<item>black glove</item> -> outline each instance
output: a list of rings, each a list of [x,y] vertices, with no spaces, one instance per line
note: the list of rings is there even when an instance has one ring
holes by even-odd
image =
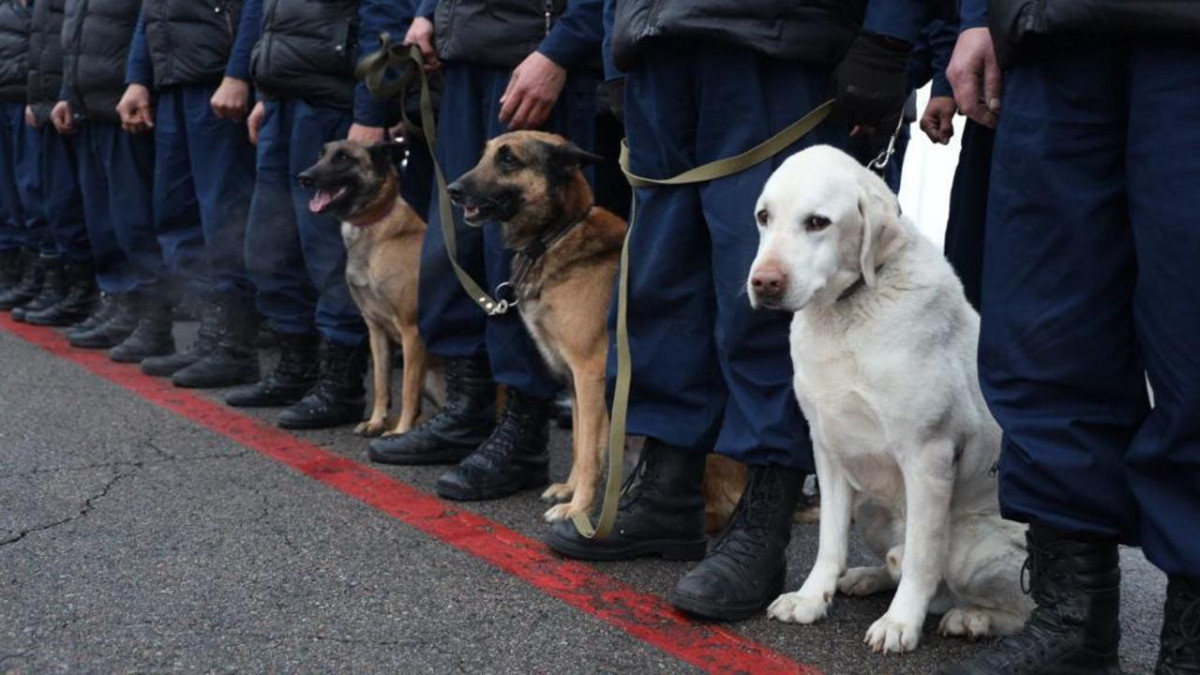
[[[907,96],[907,68],[911,46],[903,40],[864,32],[857,37],[845,56],[835,69],[833,79],[838,114],[852,124],[870,127],[882,132],[891,132],[903,110]]]

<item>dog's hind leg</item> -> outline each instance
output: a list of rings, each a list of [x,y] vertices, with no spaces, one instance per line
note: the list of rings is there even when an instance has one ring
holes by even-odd
[[[400,329],[403,363],[403,371],[400,413],[395,426],[385,435],[393,435],[408,432],[415,424],[419,414],[423,386],[428,363],[428,354],[415,325]]]
[[[598,375],[579,373],[573,379],[575,383],[575,418],[576,426],[573,431],[574,460],[568,484],[573,493],[570,502],[553,507],[546,512],[545,519],[549,522],[569,518],[576,514],[586,514],[591,510],[602,471],[602,456],[609,423],[604,397],[605,376],[602,366]]]
[[[877,567],[859,567],[849,569],[838,581],[838,592],[844,595],[863,597],[886,591],[894,590],[897,586],[898,582],[886,566]]]
[[[384,431],[387,413],[390,401],[390,375],[393,357],[390,342],[383,328],[371,321],[367,322],[373,369],[373,405],[371,417],[357,426],[356,433],[367,436],[377,436]]]
[[[985,637],[1009,635],[1020,630],[1026,622],[1024,618],[1010,612],[970,605],[953,608],[944,615],[939,625],[938,632],[944,636],[965,637],[972,640]]]

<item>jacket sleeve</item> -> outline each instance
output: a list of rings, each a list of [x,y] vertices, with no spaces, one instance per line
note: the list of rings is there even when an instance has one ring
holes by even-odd
[[[605,81],[611,81],[623,78],[624,74],[617,69],[612,59],[612,52],[611,48],[615,22],[616,0],[604,0],[603,17],[602,53]]]
[[[245,0],[242,6],[242,12],[240,17],[236,36],[225,72],[225,76],[251,82],[250,62],[253,49],[261,37],[263,11],[262,0]]]
[[[941,96],[952,97],[953,91],[946,77],[946,71],[956,43],[958,32],[958,25],[956,21],[935,21],[929,33],[929,44],[932,55],[932,67],[933,67],[931,96],[937,97]]]
[[[432,21],[434,17],[438,0],[419,0],[418,6],[415,16],[425,18]]]
[[[417,0],[361,0],[359,6],[358,59],[380,48],[380,35],[385,32],[390,34],[396,44],[402,41],[418,8]],[[374,98],[363,83],[356,84],[353,118],[355,123],[372,127],[383,127],[394,121],[396,116],[395,103]]]
[[[987,0],[959,0],[959,29],[960,31],[972,28],[988,27],[988,15]]]
[[[902,40],[910,44],[915,43],[922,28],[926,22],[927,9],[926,0],[869,0],[862,27],[864,31]]]
[[[153,84],[153,70],[145,35],[145,21],[144,12],[140,12],[132,38],[127,64],[126,84],[140,84],[150,88]]]
[[[569,0],[566,11],[559,17],[550,31],[538,48],[539,52],[559,65],[568,69],[585,61],[600,49],[604,34],[603,19],[603,8],[604,0]]]

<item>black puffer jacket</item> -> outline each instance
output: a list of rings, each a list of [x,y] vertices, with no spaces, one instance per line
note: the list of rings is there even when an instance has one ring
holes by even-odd
[[[537,48],[546,36],[546,0],[444,0],[438,2],[434,19],[435,39],[440,59],[444,61],[474,63],[512,68],[519,64]],[[567,0],[548,0],[552,22],[565,12]]]
[[[140,0],[66,0],[62,38],[64,53],[64,83],[70,95],[73,111],[78,116],[113,123],[121,122],[115,108],[125,88],[126,61],[141,4]]]
[[[867,0],[623,0],[617,4],[612,39],[612,59],[619,69],[628,70],[636,61],[646,45],[659,40],[715,41],[743,46],[770,57],[821,64],[833,64],[840,60],[859,31]]]
[[[357,43],[357,0],[265,0],[262,35],[251,56],[251,73],[259,91],[267,97],[280,98],[300,98],[313,105],[349,109],[353,107],[355,81],[353,75]]]
[[[1039,36],[1075,34],[1162,38],[1183,38],[1192,40],[1193,44],[1200,45],[1200,2],[1193,0],[989,0],[989,21],[998,57],[1002,64],[1009,64],[1020,52],[1020,47]]]
[[[223,78],[239,19],[241,0],[145,0],[143,7],[145,22],[145,36],[153,68],[154,87],[159,88],[180,84],[216,84]]]
[[[30,38],[28,86],[28,101],[38,119],[44,122],[48,120],[50,110],[59,97],[63,80],[63,49],[62,30],[66,0],[35,0],[32,15]]]
[[[25,103],[27,99],[29,34],[31,11],[14,0],[0,0],[0,101]]]

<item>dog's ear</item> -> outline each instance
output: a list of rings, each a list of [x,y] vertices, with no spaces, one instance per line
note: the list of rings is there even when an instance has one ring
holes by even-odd
[[[901,216],[897,198],[880,178],[863,168],[863,174],[859,181],[860,190],[858,207],[862,222],[862,238],[860,252],[860,266],[863,279],[868,286],[874,286],[876,270],[886,262],[904,244],[905,235],[899,221]]]
[[[388,140],[371,145],[368,149],[368,152],[374,164],[382,170],[392,167],[398,166],[405,158],[407,153],[407,147],[404,142],[392,140]]]
[[[546,154],[548,167],[552,172],[567,174],[578,168],[603,162],[604,158],[598,155],[588,152],[569,142],[562,144],[555,144],[542,142],[543,149]]]

